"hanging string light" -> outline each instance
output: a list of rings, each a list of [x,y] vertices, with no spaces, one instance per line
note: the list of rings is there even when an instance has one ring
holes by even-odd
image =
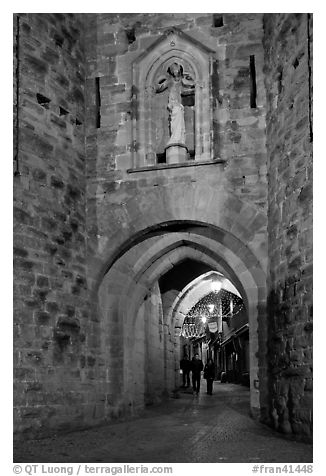
[[[197,325],[194,323],[184,323],[182,327],[180,335],[185,338],[200,338],[205,336],[205,325],[201,324]]]
[[[222,321],[228,321],[244,309],[243,300],[238,296],[223,289],[220,281],[213,281],[211,285],[212,291],[198,301],[188,313],[185,318],[180,333],[181,336],[187,338],[203,338],[208,335],[212,334],[216,334],[214,340],[222,336]]]

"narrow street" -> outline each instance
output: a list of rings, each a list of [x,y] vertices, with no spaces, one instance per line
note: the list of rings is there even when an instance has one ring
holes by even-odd
[[[201,393],[197,398],[190,390],[180,391],[179,398],[171,399],[161,405],[148,407],[139,418],[122,422],[116,422],[103,427],[81,431],[40,440],[24,441],[14,445],[14,462],[61,462],[124,463],[122,462],[139,463],[167,462],[174,463],[226,463],[255,462],[270,463],[274,462],[299,463],[312,462],[312,445],[286,439],[281,435],[251,419],[249,415],[249,389],[238,385],[215,382],[212,396],[206,394],[206,383],[202,380]]]

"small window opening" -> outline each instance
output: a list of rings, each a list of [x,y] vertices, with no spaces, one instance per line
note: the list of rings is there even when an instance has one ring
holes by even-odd
[[[299,61],[298,58],[295,58],[294,63],[293,61],[293,66],[295,70],[299,65]]]
[[[54,37],[55,44],[61,48],[62,48],[64,42],[64,38],[61,36],[57,34],[55,34]]]
[[[59,115],[61,116],[65,116],[69,114],[69,111],[65,110],[63,107],[59,106]]]
[[[283,87],[283,70],[280,66],[278,69],[277,80],[277,90],[279,95],[281,94]]]
[[[256,108],[257,106],[256,101],[257,97],[256,78],[255,61],[255,57],[254,55],[250,55],[250,62],[249,66],[250,72],[250,107],[252,108]]]
[[[100,128],[101,126],[101,104],[100,85],[100,79],[101,78],[97,77],[95,79],[95,99],[96,119],[96,128]]]
[[[213,27],[217,28],[218,27],[222,27],[224,25],[223,20],[223,16],[219,14],[213,14]]]
[[[125,31],[127,38],[129,44],[131,44],[135,42],[136,41],[135,30],[136,29],[132,28],[130,29],[126,29]]]
[[[277,79],[278,79],[277,82],[278,94],[280,95],[282,91],[283,87],[282,78],[282,72],[280,72]]]
[[[50,99],[46,97],[41,94],[37,93],[36,95],[38,103],[43,107],[46,109],[49,109],[49,104],[51,101]]]
[[[157,159],[157,163],[160,164],[166,163],[166,153],[164,152],[162,153],[157,153],[156,155]]]
[[[188,160],[194,160],[195,158],[195,150],[193,149],[191,150],[189,150],[188,153]]]

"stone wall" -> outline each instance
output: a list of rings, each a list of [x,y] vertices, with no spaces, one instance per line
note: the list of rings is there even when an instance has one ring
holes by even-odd
[[[19,84],[19,119],[18,142],[13,145],[18,151],[18,167],[14,179],[14,392],[15,431],[22,432],[31,430],[41,435],[43,430],[78,427],[86,419],[89,412],[88,387],[93,380],[92,323],[89,313],[86,274],[85,182],[84,117],[84,56],[82,19],[73,14],[14,14],[15,34],[14,71],[19,70],[19,81],[15,78],[14,98]],[[17,131],[15,122],[14,138]]]
[[[275,426],[283,432],[311,436],[312,412],[312,267],[312,136],[311,120],[312,15],[304,14],[269,14],[264,16],[265,80],[267,93],[267,137],[269,182],[268,225],[269,249],[269,348],[271,416]]]

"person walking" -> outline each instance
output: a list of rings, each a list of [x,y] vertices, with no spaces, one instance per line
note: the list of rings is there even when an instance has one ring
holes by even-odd
[[[215,370],[214,363],[211,357],[208,361],[204,368],[204,378],[206,379],[207,383],[207,393],[208,395],[212,395],[213,383],[215,375]]]
[[[203,369],[203,363],[201,359],[200,360],[199,355],[200,354],[196,353],[193,358],[191,364],[192,378],[193,390],[194,394],[198,396],[200,389],[201,372]]]
[[[187,387],[186,388],[190,386],[190,377],[191,363],[187,355],[186,354],[180,362],[180,369],[182,370],[183,386],[183,387]]]

